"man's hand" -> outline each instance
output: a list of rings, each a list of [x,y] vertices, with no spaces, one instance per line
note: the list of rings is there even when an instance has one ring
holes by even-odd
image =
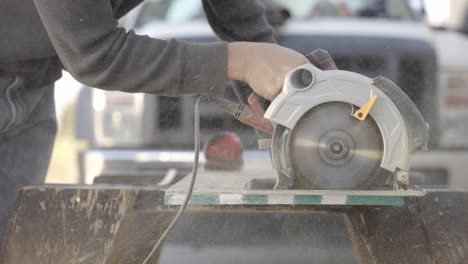
[[[307,58],[301,54],[295,51],[275,44],[246,42],[234,42],[228,44],[228,71],[227,76],[229,80],[235,80],[247,82],[257,94],[269,100],[273,100],[280,92],[286,74],[293,69],[308,62]]]

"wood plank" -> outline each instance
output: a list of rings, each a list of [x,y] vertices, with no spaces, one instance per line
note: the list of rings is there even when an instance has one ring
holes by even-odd
[[[275,177],[275,173],[271,167],[266,164],[259,166],[259,163],[252,162],[246,166],[248,169],[237,171],[219,171],[199,169],[191,203],[193,205],[275,205],[353,205],[378,205],[401,206],[404,204],[404,197],[409,196],[420,196],[424,195],[424,190],[417,188],[411,188],[407,190],[391,191],[393,190],[375,191],[349,190],[247,190],[245,185],[255,179],[269,180],[274,181]],[[164,199],[166,205],[180,205],[184,202],[190,181],[190,175],[167,190]]]

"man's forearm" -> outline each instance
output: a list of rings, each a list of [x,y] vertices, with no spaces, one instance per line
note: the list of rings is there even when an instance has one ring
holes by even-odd
[[[226,78],[227,56],[227,47],[225,43],[198,44],[182,42],[175,40],[167,41],[137,35],[132,31],[127,33],[123,28],[118,28],[114,13],[115,8],[111,4],[111,0],[35,0],[36,7],[57,53],[66,69],[78,80],[88,85],[102,89],[153,93],[161,95],[204,94],[222,95],[224,91],[224,82]]]

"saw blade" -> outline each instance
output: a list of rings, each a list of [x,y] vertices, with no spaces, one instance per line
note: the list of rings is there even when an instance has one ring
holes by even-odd
[[[379,171],[383,154],[383,144],[380,131],[375,121],[369,115],[363,122],[352,116],[353,105],[342,102],[334,102],[320,105],[312,109],[303,116],[292,131],[290,143],[291,164],[295,172],[294,189],[357,189],[366,188],[366,184]]]

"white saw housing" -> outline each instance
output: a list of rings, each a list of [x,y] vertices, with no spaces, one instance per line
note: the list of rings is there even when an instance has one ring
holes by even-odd
[[[377,96],[376,101],[369,113],[376,123],[380,131],[384,146],[381,164],[382,168],[393,173],[401,172],[405,178],[409,169],[411,156],[415,150],[426,147],[429,138],[428,126],[410,98],[397,86],[388,79],[381,77],[372,79],[356,73],[338,70],[323,71],[311,64],[305,64],[288,73],[285,79],[282,91],[271,104],[265,113],[265,117],[278,127],[279,126],[292,131],[303,115],[313,108],[325,103],[336,102],[343,102],[360,108],[368,102],[372,97]],[[276,169],[289,178],[289,182],[293,181],[294,176],[290,169],[285,167],[284,162],[288,157],[273,158],[273,162]],[[274,144],[279,144],[273,137],[271,150],[275,150]],[[283,188],[287,188],[292,184],[286,184]],[[289,155],[287,151],[280,155]],[[281,185],[278,179],[277,188]]]

